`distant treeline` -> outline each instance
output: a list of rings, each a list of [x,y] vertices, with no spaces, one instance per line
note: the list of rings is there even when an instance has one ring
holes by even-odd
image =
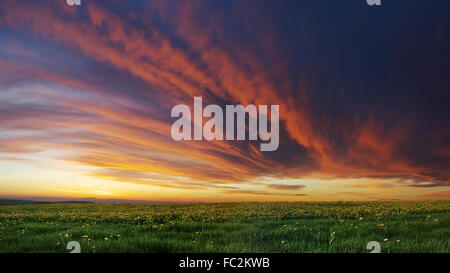
[[[56,202],[42,201],[24,200],[14,199],[0,199],[0,205],[15,205],[34,204],[44,204],[63,203],[73,203],[88,204],[92,204],[95,202],[87,201],[60,201]]]

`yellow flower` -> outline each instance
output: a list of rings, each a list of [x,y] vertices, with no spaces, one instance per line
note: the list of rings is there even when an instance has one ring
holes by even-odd
[[[388,241],[388,238],[385,238],[384,240],[385,242]]]

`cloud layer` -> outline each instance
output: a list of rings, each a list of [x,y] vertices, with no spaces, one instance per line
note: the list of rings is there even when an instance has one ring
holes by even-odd
[[[238,185],[255,185],[256,178],[291,179],[313,178],[322,180],[370,178],[390,181],[401,186],[426,188],[450,186],[450,69],[449,20],[444,11],[414,0],[406,12],[395,4],[375,13],[364,5],[331,3],[327,6],[310,3],[247,1],[212,2],[208,1],[157,1],[124,4],[120,1],[83,1],[82,7],[68,7],[64,1],[0,1],[2,8],[0,12],[0,153],[3,158],[18,157],[24,160],[31,154],[48,152],[47,156],[75,165],[96,167],[89,175],[107,180],[174,188],[202,189],[213,188],[228,193],[304,195],[305,185],[273,183],[257,190],[244,189]],[[193,96],[202,96],[205,104],[280,104],[280,147],[277,152],[261,153],[257,142],[241,141],[198,141],[176,142],[170,138],[170,107],[180,103],[192,105]],[[438,5],[449,6],[445,1],[439,1]]]

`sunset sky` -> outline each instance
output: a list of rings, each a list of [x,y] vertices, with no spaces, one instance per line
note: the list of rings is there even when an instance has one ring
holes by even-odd
[[[204,202],[231,201],[388,200],[417,200],[450,199],[450,32],[449,1],[382,1],[382,6],[368,6],[365,0],[343,1],[108,1],[81,0],[81,6],[68,6],[65,0],[43,1],[0,1],[0,198],[85,198]],[[174,105],[185,104],[192,107],[194,96],[201,96],[204,104],[280,105],[280,146],[276,152],[260,152],[260,141],[174,141],[169,133],[174,120],[169,113]]]

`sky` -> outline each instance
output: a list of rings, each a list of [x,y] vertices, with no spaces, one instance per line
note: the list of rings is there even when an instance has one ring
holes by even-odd
[[[64,0],[44,1],[16,1],[0,0],[0,197],[29,198],[85,198],[193,202],[252,201],[416,200],[450,199],[450,2],[442,0],[382,1],[382,6],[368,6],[364,0],[342,1],[194,1],[103,1],[81,0],[81,6],[68,6]],[[194,96],[202,97],[204,105],[279,105],[280,141],[278,151],[260,152],[260,141],[239,140],[225,141],[175,141],[170,134],[175,118],[171,117],[171,108],[179,103],[193,107]]]

